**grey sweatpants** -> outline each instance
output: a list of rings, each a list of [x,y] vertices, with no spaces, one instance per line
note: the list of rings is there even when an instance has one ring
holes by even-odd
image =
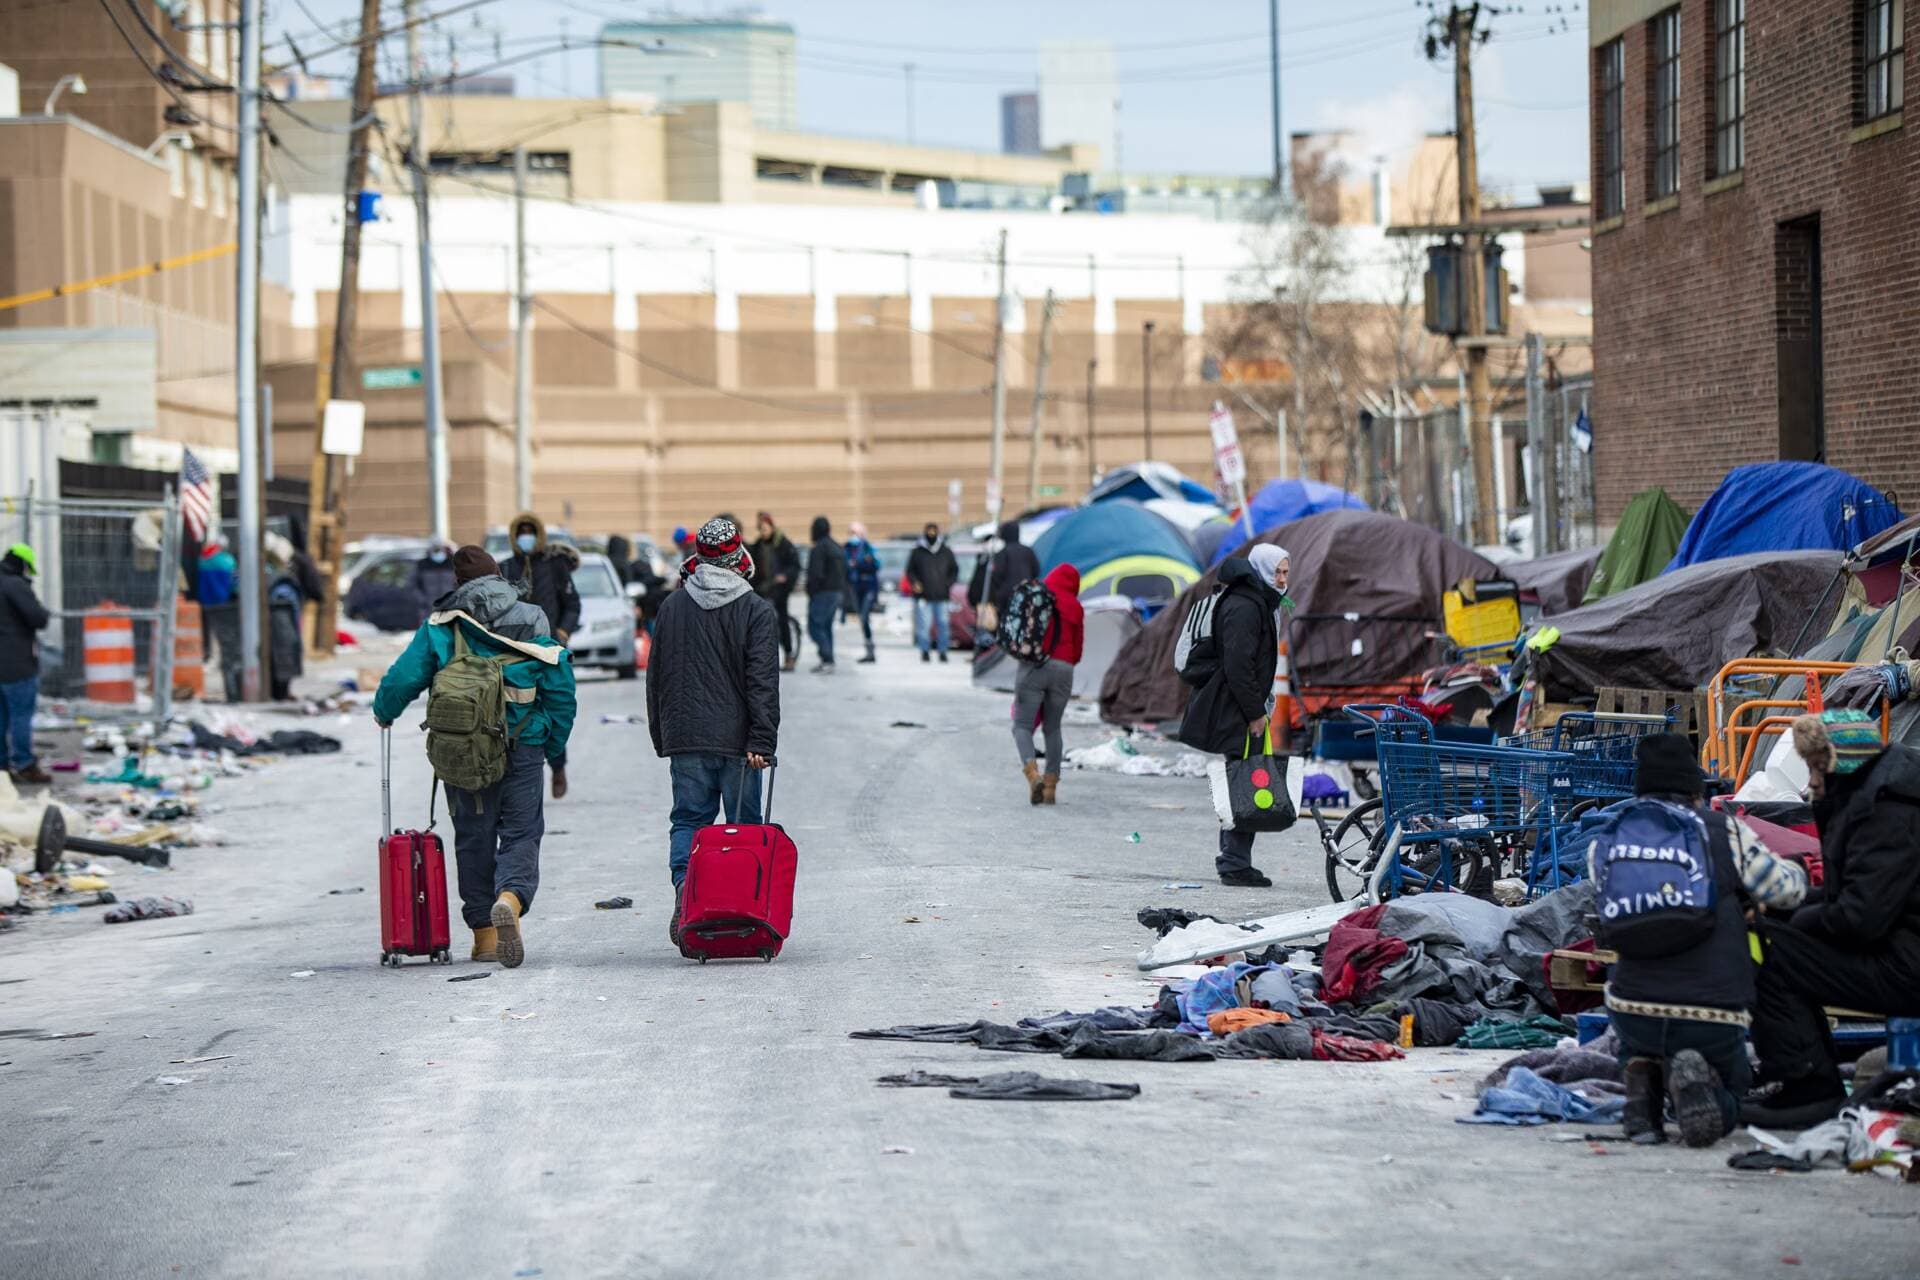
[[[1041,665],[1022,664],[1016,682],[1012,732],[1022,763],[1035,761],[1034,728],[1037,715],[1044,730],[1048,773],[1061,773],[1064,757],[1062,726],[1065,710],[1072,693],[1073,665],[1057,659],[1050,659]]]

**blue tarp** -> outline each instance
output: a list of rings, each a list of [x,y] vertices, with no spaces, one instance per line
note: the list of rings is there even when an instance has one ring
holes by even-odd
[[[1371,509],[1363,499],[1337,486],[1309,479],[1276,479],[1261,488],[1248,502],[1249,513],[1256,534],[1264,533],[1290,522],[1323,512],[1346,509],[1363,510]],[[1240,536],[1227,539],[1214,549],[1208,562],[1208,568],[1216,566],[1245,543],[1244,522],[1234,525]]]
[[[1052,525],[1033,546],[1045,572],[1065,562],[1074,564],[1085,578],[1100,565],[1128,556],[1163,556],[1199,569],[1191,544],[1176,526],[1129,498],[1113,498],[1077,509]]]
[[[1664,574],[1694,564],[1754,552],[1806,550],[1847,550],[1903,519],[1893,501],[1869,484],[1845,472],[1812,462],[1774,462],[1735,467],[1695,514]]]
[[[1123,498],[1143,502],[1160,499],[1218,506],[1218,498],[1212,490],[1168,464],[1144,461],[1107,471],[1089,491],[1085,500],[1089,504]]]

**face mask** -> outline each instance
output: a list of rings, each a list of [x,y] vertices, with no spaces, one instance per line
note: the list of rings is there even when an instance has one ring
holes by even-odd
[[[436,564],[443,564],[447,562],[448,558],[447,554],[443,551],[436,550],[430,554],[431,561]]]
[[[515,545],[522,553],[531,553],[537,545],[537,537],[530,533],[524,533],[516,536]]]

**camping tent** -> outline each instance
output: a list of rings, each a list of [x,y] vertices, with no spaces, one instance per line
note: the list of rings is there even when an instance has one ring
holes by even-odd
[[[1431,529],[1388,515],[1367,511],[1341,510],[1310,516],[1265,533],[1254,541],[1286,546],[1292,557],[1293,633],[1298,644],[1292,667],[1301,687],[1397,680],[1420,671],[1437,659],[1442,593],[1462,578],[1491,579],[1502,576],[1491,562]],[[1144,628],[1113,664],[1101,689],[1101,717],[1115,723],[1160,722],[1177,718],[1185,708],[1188,691],[1171,665],[1179,625],[1193,601],[1216,584],[1216,569]]]
[[[1340,509],[1368,510],[1368,505],[1362,498],[1334,485],[1307,479],[1277,479],[1268,483],[1249,499],[1247,514],[1256,533],[1267,531],[1313,514]],[[1206,563],[1211,567],[1217,565],[1245,543],[1245,538],[1229,538],[1213,551]],[[1235,530],[1245,526],[1237,524]]]
[[[1586,589],[1583,602],[1591,603],[1630,588],[1659,575],[1673,557],[1687,529],[1687,513],[1669,498],[1663,489],[1656,487],[1642,491],[1629,502]]]
[[[1600,685],[1687,691],[1705,684],[1728,661],[1791,646],[1804,629],[1809,636],[1824,635],[1839,595],[1828,590],[1843,559],[1837,551],[1762,552],[1720,559],[1670,572],[1619,594],[1543,621],[1543,626],[1558,629],[1558,638],[1534,659],[1534,672],[1542,679],[1549,701],[1563,702],[1592,695]]]
[[[1721,558],[1753,552],[1800,550],[1847,550],[1902,521],[1901,514],[1891,499],[1864,481],[1834,468],[1812,462],[1774,462],[1735,467],[1696,513],[1666,571]]]
[[[1122,649],[1143,627],[1137,611],[1122,597],[1107,596],[1086,601],[1085,633],[1082,657],[1074,669],[1073,692],[1075,697],[1091,698],[1097,695],[1107,670]],[[977,655],[972,675],[975,686],[1012,693],[1019,668],[995,645]]]
[[[1078,509],[1053,524],[1033,546],[1044,573],[1063,563],[1071,563],[1080,571],[1083,599],[1113,595],[1165,605],[1199,577],[1198,563],[1184,534],[1165,519],[1131,498],[1113,498]]]
[[[1155,512],[1185,533],[1190,533],[1207,522],[1224,514],[1224,509],[1213,491],[1169,464],[1145,461],[1107,471],[1088,492],[1085,502],[1092,505],[1120,499],[1132,500]]]
[[[1525,561],[1502,564],[1499,572],[1515,583],[1523,593],[1532,592],[1539,602],[1542,613],[1550,615],[1570,611],[1581,602],[1602,555],[1601,548],[1580,548]]]

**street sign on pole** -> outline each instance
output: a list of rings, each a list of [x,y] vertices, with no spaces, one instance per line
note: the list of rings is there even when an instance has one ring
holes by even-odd
[[[950,519],[958,519],[962,513],[962,482],[956,478],[949,481],[947,492],[947,509]]]
[[[1246,468],[1231,411],[1220,401],[1215,401],[1209,419],[1209,427],[1213,442],[1217,469],[1223,481],[1233,489],[1241,511],[1247,537],[1251,539],[1255,535],[1244,491]]]
[[[365,407],[363,402],[331,399],[326,402],[323,415],[322,452],[329,455],[356,456],[362,453],[364,435]]]
[[[361,378],[363,389],[370,390],[415,388],[423,384],[423,373],[420,366],[403,366],[374,367],[363,370]]]

